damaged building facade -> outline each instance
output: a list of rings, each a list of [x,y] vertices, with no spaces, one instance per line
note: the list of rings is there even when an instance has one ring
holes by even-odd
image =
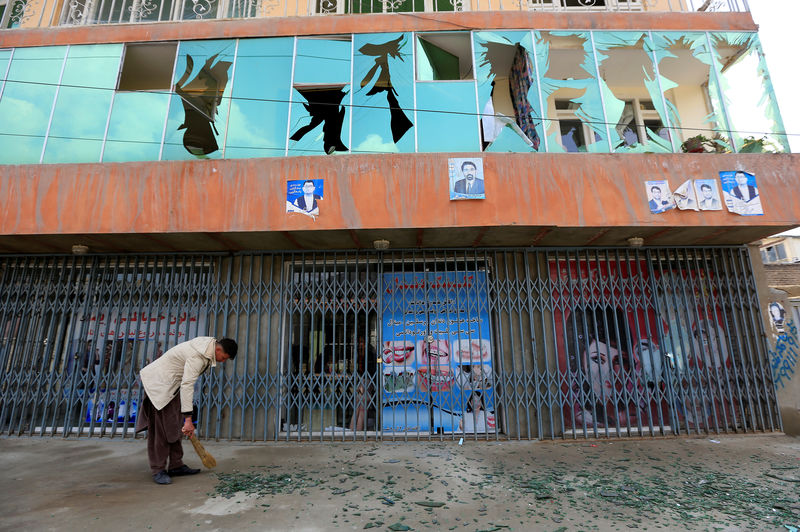
[[[137,371],[176,343],[198,335],[230,336],[241,344],[236,361],[205,375],[197,391],[197,424],[203,437],[242,440],[501,439],[587,438],[779,431],[800,391],[793,381],[778,394],[765,328],[763,289],[747,243],[800,224],[800,193],[793,183],[800,159],[789,148],[753,20],[742,1],[536,0],[505,5],[446,1],[189,3],[10,0],[0,8],[0,186],[5,204],[0,221],[0,428],[3,434],[131,438],[141,393]]]

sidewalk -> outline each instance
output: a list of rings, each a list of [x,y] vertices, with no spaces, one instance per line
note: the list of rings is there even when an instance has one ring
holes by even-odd
[[[404,443],[400,442],[265,444],[206,442],[206,448],[219,462],[215,471],[175,479],[172,485],[160,486],[151,482],[144,441],[0,438],[0,530],[288,530],[459,530],[470,531],[545,530],[549,531],[646,529],[651,530],[792,530],[784,525],[800,528],[800,439],[772,435],[601,442],[463,442]],[[194,467],[201,465],[190,444],[185,441],[186,462]]]

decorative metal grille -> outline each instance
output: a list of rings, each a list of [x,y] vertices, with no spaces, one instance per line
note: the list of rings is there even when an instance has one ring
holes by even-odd
[[[130,437],[142,392],[137,379],[139,369],[176,343],[198,335],[229,336],[240,342],[240,356],[205,376],[196,393],[198,429],[205,438],[250,440],[481,439],[531,439],[640,436],[775,431],[781,428],[772,374],[766,352],[754,280],[746,248],[576,249],[495,249],[249,253],[233,255],[7,256],[0,261],[0,433],[11,435],[64,435]]]

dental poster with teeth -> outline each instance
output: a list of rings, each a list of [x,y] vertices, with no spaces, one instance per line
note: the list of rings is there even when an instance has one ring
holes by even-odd
[[[390,273],[383,276],[382,334],[382,390],[383,406],[382,427],[384,431],[417,431],[478,433],[495,432],[494,393],[494,378],[486,279],[486,272],[449,272],[445,273]]]

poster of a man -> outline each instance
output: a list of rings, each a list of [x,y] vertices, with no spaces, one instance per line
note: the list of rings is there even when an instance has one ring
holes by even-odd
[[[451,158],[449,160],[450,200],[465,199],[485,199],[485,192],[483,174],[482,159],[471,159]]]
[[[754,175],[741,170],[733,171],[720,172],[720,176],[725,202],[729,212],[745,216],[763,215],[764,213],[755,177]]]
[[[646,181],[645,183],[648,195],[650,212],[654,214],[658,214],[673,209],[676,205],[668,184],[666,180],[658,181]]]
[[[712,179],[699,179],[694,182],[698,200],[698,205],[701,210],[721,210],[722,206],[716,181]]]
[[[314,180],[310,179],[304,180],[291,180],[287,182],[286,212],[293,212],[307,215],[313,218],[320,213],[318,202],[323,199],[323,179]]]
[[[785,310],[783,306],[778,302],[771,302],[769,305],[769,312],[771,321],[773,326],[778,334],[785,334]]]
[[[683,183],[674,191],[673,196],[676,202],[678,209],[683,210],[692,210],[699,211],[695,189],[692,185],[692,180],[690,179]]]

